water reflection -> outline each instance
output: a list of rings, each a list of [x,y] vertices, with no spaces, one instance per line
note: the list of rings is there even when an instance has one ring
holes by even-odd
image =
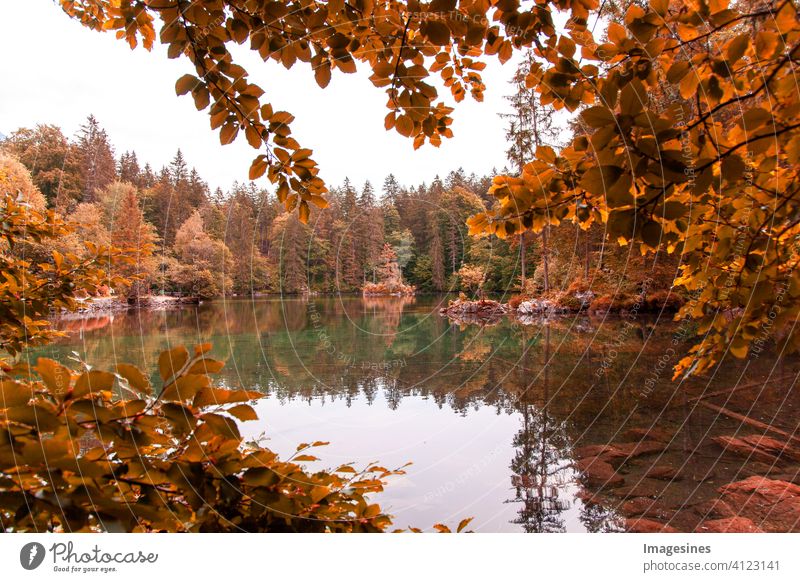
[[[775,374],[774,361],[766,356],[750,364],[743,376],[741,367],[726,362],[709,381],[672,384],[665,356],[675,344],[676,326],[672,321],[574,316],[514,324],[506,318],[491,326],[463,325],[438,316],[438,308],[447,304],[447,297],[315,298],[236,300],[163,311],[142,311],[62,321],[58,324],[70,337],[30,354],[66,358],[73,351],[98,366],[112,366],[117,359],[153,369],[158,352],[173,345],[213,342],[215,355],[228,360],[220,381],[265,392],[264,424],[250,431],[271,434],[277,448],[315,437],[334,442],[326,459],[396,462],[415,461],[406,481],[387,489],[387,500],[402,524],[426,525],[447,517],[474,515],[478,531],[617,531],[625,518],[656,513],[642,498],[659,504],[660,518],[688,531],[699,519],[692,508],[715,498],[718,486],[766,470],[750,460],[723,455],[711,438],[741,432],[741,422],[697,404],[693,397]],[[766,387],[759,386],[756,396],[744,390],[721,396],[726,408],[736,408],[738,400],[759,400],[759,409],[789,432],[797,429],[797,395],[774,383]],[[613,483],[590,473],[599,467],[616,475]],[[795,362],[781,362],[780,375],[796,374]],[[672,468],[681,479],[653,478],[657,467],[662,477]],[[780,464],[783,474],[797,473],[794,465]]]

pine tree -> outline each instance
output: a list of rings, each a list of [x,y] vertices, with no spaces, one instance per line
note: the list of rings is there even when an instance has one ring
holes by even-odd
[[[384,237],[383,226],[383,213],[376,205],[374,193],[371,183],[367,181],[364,186],[359,201],[359,206],[361,213],[358,218],[357,241],[362,252],[361,261],[364,281],[375,278]]]
[[[308,227],[300,222],[294,214],[283,213],[275,219],[272,225],[269,260],[274,276],[273,288],[281,293],[305,293],[308,289],[307,271],[304,259],[308,243]]]
[[[252,182],[250,188],[239,186],[231,195],[225,207],[226,228],[224,230],[224,241],[232,253],[232,270],[231,275],[234,293],[243,294],[264,290],[267,286],[267,264],[256,243],[256,205],[252,197],[254,192]]]
[[[133,184],[140,188],[144,187],[141,180],[141,171],[138,162],[136,153],[132,151],[130,152],[126,152],[121,155],[118,165],[118,172],[119,180],[123,182],[128,182]]]
[[[397,203],[397,199],[400,193],[401,189],[400,185],[393,174],[389,174],[384,180],[383,189],[383,196],[385,201],[390,205],[395,206]]]
[[[157,179],[149,163],[146,163],[141,173],[141,187],[146,189],[151,188],[156,184]]]
[[[174,188],[178,189],[184,185],[188,178],[188,170],[186,162],[181,150],[178,149],[167,170],[171,182]]]
[[[506,138],[510,145],[506,153],[508,160],[514,165],[518,175],[521,175],[524,165],[533,158],[537,147],[544,145],[553,145],[558,136],[558,130],[554,123],[553,109],[542,106],[539,102],[535,91],[527,86],[526,79],[530,72],[534,58],[533,51],[526,52],[511,81],[512,85],[515,89],[514,93],[505,97],[512,107],[512,113],[502,113],[501,117],[509,120],[506,132]],[[543,279],[545,293],[549,290],[549,254],[548,233],[549,227],[545,227],[541,232],[542,246]],[[527,242],[524,236],[520,235],[518,245],[520,253],[521,275],[521,286],[524,290],[526,282],[526,258]]]
[[[110,184],[116,179],[116,161],[113,150],[108,140],[107,134],[100,126],[98,121],[93,115],[89,115],[85,123],[80,127],[78,135],[77,149],[80,160],[83,183],[83,200],[90,202],[97,200],[98,193]]]

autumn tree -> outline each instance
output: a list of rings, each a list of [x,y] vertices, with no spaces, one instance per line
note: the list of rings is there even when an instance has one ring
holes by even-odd
[[[180,227],[175,235],[174,251],[177,261],[169,266],[169,279],[180,291],[191,296],[202,298],[210,298],[223,295],[231,291],[231,282],[232,258],[229,250],[223,242],[211,238],[205,230],[203,220],[199,211],[195,211]]]
[[[98,203],[79,203],[71,213],[65,217],[72,230],[58,241],[56,248],[63,254],[72,253],[80,257],[85,257],[87,252],[84,245],[84,241],[91,241],[102,246],[111,246],[111,235],[108,228],[107,215]]]
[[[391,246],[386,242],[381,250],[377,272],[377,283],[369,283],[365,284],[362,290],[365,295],[408,295],[414,293],[414,288],[404,283],[401,269],[399,264],[397,255]]]
[[[742,13],[724,3],[690,3],[695,10],[673,10],[667,2],[655,1],[647,7],[629,6],[623,23],[609,23],[606,44],[595,43],[589,34],[574,34],[541,51],[543,61],[532,70],[527,82],[539,89],[543,102],[575,110],[581,101],[588,106],[580,116],[591,129],[590,135],[579,135],[560,153],[543,146],[519,177],[496,177],[492,190],[501,205],[493,212],[472,219],[473,232],[493,232],[506,236],[527,226],[540,231],[545,225],[573,218],[586,228],[595,221],[604,221],[611,237],[623,244],[635,244],[644,252],[684,250],[683,264],[675,283],[695,297],[681,309],[680,317],[695,320],[702,337],[678,366],[678,372],[695,373],[709,369],[726,351],[744,358],[752,339],[762,332],[780,340],[790,350],[800,345],[800,337],[787,324],[800,307],[793,290],[800,287],[794,267],[796,227],[792,214],[798,199],[792,186],[798,158],[797,92],[789,72],[800,38],[796,6],[790,2],[777,2]],[[581,77],[556,77],[549,65],[571,57],[577,43],[582,47]],[[670,90],[680,98],[668,104],[656,98]],[[771,312],[777,321],[765,326]]]
[[[33,244],[52,249],[63,238],[71,233],[71,227],[52,211],[39,211],[19,199],[17,195],[5,192],[0,202],[0,272],[4,275],[0,285],[0,361],[8,355],[14,356],[24,349],[45,343],[60,335],[53,328],[48,318],[54,310],[74,311],[78,308],[80,296],[85,293],[94,294],[101,285],[124,283],[109,269],[117,270],[131,259],[116,249],[100,246],[91,241],[85,241],[86,253],[83,258],[71,253],[62,253],[52,250],[49,257],[34,260],[19,250]]]
[[[464,264],[456,273],[460,288],[465,291],[476,294],[480,297],[486,280],[486,272],[484,268],[478,265],[470,264]]]
[[[81,173],[80,157],[76,148],[65,136],[59,127],[52,125],[38,125],[33,129],[21,128],[12,133],[1,145],[2,149],[17,157],[27,168],[34,183],[50,204],[63,209],[81,198],[83,191],[83,179]]]
[[[103,211],[111,242],[116,247],[126,249],[134,260],[118,275],[128,279],[137,276],[130,285],[118,290],[133,297],[147,294],[155,274],[157,265],[154,253],[158,238],[154,227],[145,220],[136,186],[129,183],[114,182],[96,195]]]
[[[28,204],[35,210],[42,212],[46,207],[46,199],[34,183],[31,174],[23,164],[16,158],[0,151],[0,192],[15,196],[18,202]]]

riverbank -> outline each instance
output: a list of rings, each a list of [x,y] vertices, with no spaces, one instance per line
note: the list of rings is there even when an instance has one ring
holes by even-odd
[[[63,311],[55,315],[61,319],[69,319],[97,315],[104,315],[123,312],[133,309],[144,308],[155,311],[190,305],[199,304],[198,298],[157,295],[139,297],[134,301],[130,301],[126,298],[113,296],[103,297],[92,297],[78,300],[78,308],[73,311]]]
[[[571,314],[584,313],[591,315],[620,314],[675,313],[685,303],[681,296],[668,290],[634,295],[620,293],[615,295],[607,294],[599,295],[589,291],[553,292],[534,297],[514,296],[506,303],[488,299],[470,300],[462,294],[456,299],[449,302],[447,306],[440,309],[438,314],[460,322],[489,324],[496,323],[506,315],[523,322],[532,318]]]

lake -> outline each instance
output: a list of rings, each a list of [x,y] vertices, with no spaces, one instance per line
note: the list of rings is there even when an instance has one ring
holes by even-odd
[[[570,532],[622,530],[627,518],[646,517],[688,532],[695,527],[720,486],[753,475],[797,475],[797,462],[766,463],[763,457],[725,452],[718,437],[765,434],[735,414],[790,432],[798,430],[797,362],[764,354],[748,362],[726,362],[707,377],[681,383],[670,379],[691,328],[668,317],[648,318],[570,316],[515,322],[505,320],[494,326],[459,325],[437,314],[447,297],[370,298],[336,297],[234,299],[163,311],[139,311],[60,320],[57,325],[70,336],[31,354],[66,359],[74,352],[101,369],[121,360],[154,370],[158,352],[178,344],[214,343],[213,355],[227,361],[219,380],[226,385],[259,390],[267,396],[257,406],[261,419],[243,424],[244,433],[287,455],[300,443],[315,440],[331,441],[316,453],[323,468],[351,462],[361,467],[375,460],[390,468],[411,462],[406,475],[391,478],[385,493],[376,498],[395,518],[396,527],[416,526],[426,530],[439,521],[453,526],[464,517],[474,517],[471,529],[482,532]],[[607,460],[609,464],[587,463],[586,458]]]

